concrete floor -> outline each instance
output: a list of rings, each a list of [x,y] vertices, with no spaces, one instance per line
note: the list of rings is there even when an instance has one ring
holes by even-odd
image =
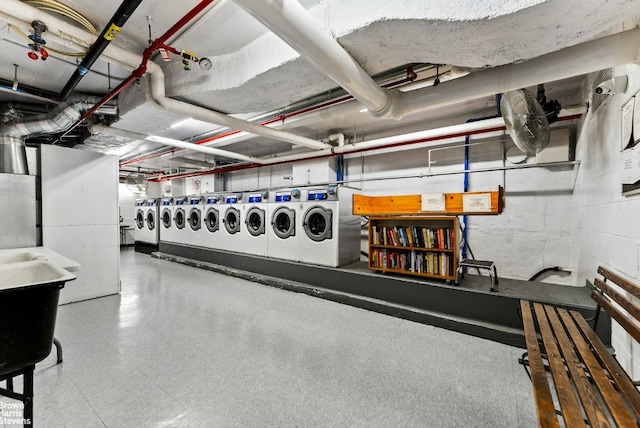
[[[150,427],[309,426],[537,427],[531,384],[517,360],[522,350],[493,342],[227,276],[158,259],[126,249],[121,253],[122,294],[63,306],[59,309],[56,334],[64,346],[64,363],[56,366],[53,354],[37,365],[35,380],[35,426],[44,427]],[[12,401],[0,396],[0,403]]]

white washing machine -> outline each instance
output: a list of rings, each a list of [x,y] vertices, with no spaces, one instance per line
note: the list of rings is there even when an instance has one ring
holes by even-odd
[[[145,227],[140,232],[140,238],[138,241],[148,244],[152,244],[152,246],[157,246],[159,239],[159,230],[158,198],[152,198],[145,201],[144,219]]]
[[[165,215],[167,206],[163,206],[162,213],[163,231],[161,234],[161,240],[165,242],[176,243],[185,243],[185,233],[186,235],[185,227],[187,227],[187,215],[185,210],[188,210],[188,198],[185,196],[172,197],[173,203],[171,207],[171,227],[164,229],[165,219]]]
[[[145,226],[146,204],[146,199],[135,199],[134,224],[134,239],[136,242],[141,240],[145,234]]]
[[[171,230],[174,226],[173,221],[173,197],[164,197],[160,199],[159,214],[159,240],[164,242],[169,241],[168,237],[172,234]]]
[[[358,190],[344,186],[328,186],[321,188],[310,188],[303,192],[303,214],[297,221],[297,228],[300,234],[297,260],[304,262],[335,267],[342,266],[360,259],[360,217],[352,215],[353,195]]]
[[[242,192],[229,193],[224,195],[224,205],[222,221],[223,240],[224,250],[238,252],[244,252],[246,246],[247,240],[241,232],[243,228],[241,211],[243,207],[243,196]]]
[[[241,251],[245,253],[263,256],[267,256],[268,252],[268,240],[266,232],[268,225],[267,209],[269,192],[265,190],[261,191],[246,193],[246,202],[242,205],[241,216],[241,221],[243,229],[240,234],[247,243]]]
[[[303,206],[301,196],[301,191],[298,189],[282,189],[271,193],[267,211],[267,230],[268,252],[268,257],[290,260],[298,260],[298,241],[300,232],[297,228],[297,221],[303,214]]]
[[[204,236],[201,232],[203,225],[203,213],[205,197],[204,196],[198,195],[188,196],[188,205],[185,209],[186,219],[187,224],[184,228],[185,233],[183,243],[192,246],[203,246],[205,241]]]
[[[222,224],[221,217],[221,209],[223,201],[223,195],[217,194],[210,195],[206,195],[203,208],[203,216],[202,220],[203,224],[201,228],[202,246],[207,248],[218,249],[222,249],[221,234],[222,236],[221,225]]]

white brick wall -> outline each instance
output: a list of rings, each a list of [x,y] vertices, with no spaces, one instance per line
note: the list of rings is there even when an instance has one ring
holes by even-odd
[[[640,280],[639,262],[640,258],[640,195],[627,197],[621,196],[620,139],[620,109],[640,88],[640,67],[635,64],[616,68],[613,75],[629,74],[629,87],[625,94],[612,95],[610,100],[595,113],[589,112],[584,121],[577,147],[577,159],[582,160],[571,205],[573,221],[571,229],[572,239],[572,258],[578,261],[576,279],[576,285],[582,285],[586,279],[593,280],[598,266],[603,265],[635,281]],[[612,343],[619,361],[632,377],[640,378],[640,347],[615,321],[612,330]]]

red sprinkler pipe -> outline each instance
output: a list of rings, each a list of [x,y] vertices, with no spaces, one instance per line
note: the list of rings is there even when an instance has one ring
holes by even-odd
[[[301,158],[293,160],[284,160],[280,162],[276,162],[265,165],[252,163],[246,164],[236,164],[225,167],[202,171],[173,175],[169,177],[159,177],[148,180],[154,182],[161,182],[169,180],[188,178],[212,174],[217,174],[259,167],[273,166],[282,164],[293,163],[306,160],[339,156],[339,155],[360,153],[370,151],[416,144],[459,137],[463,137],[469,135],[476,135],[506,130],[504,126],[490,128],[469,132],[464,132],[434,137],[425,138],[394,143],[376,147],[369,147],[347,153],[332,153],[320,156],[310,156],[306,158]],[[575,114],[573,115],[565,116],[558,119],[558,121],[567,121],[580,119],[583,114]]]
[[[88,110],[67,130],[63,136],[75,128],[101,107],[112,99],[127,87],[134,81],[140,78],[146,73],[147,67],[147,63],[154,51],[160,48],[164,48],[174,53],[178,52],[176,49],[165,45],[166,40],[172,36],[194,18],[215,0],[202,0],[195,6],[159,38],[153,41],[152,44],[143,51],[143,57],[140,66],[136,69],[123,81],[115,88],[95,104],[92,108]]]

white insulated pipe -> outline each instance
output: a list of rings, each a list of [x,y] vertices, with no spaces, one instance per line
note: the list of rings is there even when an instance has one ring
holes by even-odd
[[[149,86],[151,99],[166,111],[218,125],[241,130],[256,135],[263,136],[268,138],[314,149],[323,149],[329,147],[327,144],[308,138],[271,128],[201,107],[166,97],[165,93],[164,74],[160,69],[157,73],[155,70],[150,75],[150,84]]]
[[[252,134],[307,147],[315,149],[322,149],[330,146],[312,139],[266,127],[211,110],[168,98],[165,95],[165,85],[164,74],[159,66],[150,60],[147,64],[147,73],[151,75],[152,94],[154,101],[166,110],[218,125],[242,130]],[[91,46],[95,37],[88,32],[73,26],[61,20],[17,0],[2,0],[0,7],[0,17],[8,22],[29,26],[31,21],[36,20],[44,21],[48,28],[47,37],[63,43],[68,42],[70,38],[85,47]],[[103,53],[104,57],[110,60],[134,69],[140,65],[142,57],[110,43]]]
[[[400,108],[404,114],[419,112],[470,99],[493,95],[552,81],[564,79],[594,72],[604,69],[640,61],[640,29],[633,29],[540,56],[521,63],[501,66],[479,72],[457,79],[442,83],[436,87],[428,87],[408,92],[402,94],[399,101]]]
[[[249,163],[263,163],[261,159],[229,151],[195,144],[179,140],[153,135],[146,135],[133,132],[110,127],[100,124],[94,124],[89,126],[89,132],[93,134],[99,134],[104,133],[116,136],[138,140],[144,140],[154,142],[168,146],[194,151],[217,156],[221,156]]]
[[[391,92],[379,86],[368,74],[318,22],[312,18],[305,8],[296,0],[233,0],[236,4],[268,28],[281,39],[295,50],[304,58],[365,105],[372,114],[383,116],[389,114],[395,115],[393,97]]]

